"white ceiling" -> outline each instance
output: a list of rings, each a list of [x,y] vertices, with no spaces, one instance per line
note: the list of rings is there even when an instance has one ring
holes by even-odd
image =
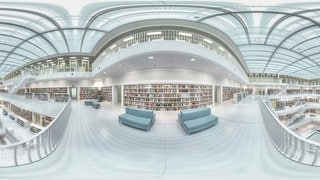
[[[150,54],[142,54],[126,59],[122,59],[120,62],[116,63],[101,71],[101,73],[97,75],[97,78],[112,77],[122,76],[126,73],[139,70],[156,69],[166,69],[170,68],[175,69],[186,69],[201,72],[207,73],[215,77],[220,80],[222,80],[226,77],[237,82],[242,82],[243,80],[224,68],[213,62],[208,60],[197,57],[196,58],[192,56],[185,54],[180,53],[164,52],[157,52]],[[153,59],[149,58],[153,56]]]

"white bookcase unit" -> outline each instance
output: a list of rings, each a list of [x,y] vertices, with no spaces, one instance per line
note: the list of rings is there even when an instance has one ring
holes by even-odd
[[[124,106],[137,107],[137,108],[153,110],[158,111],[175,111],[179,110],[195,108],[205,106],[209,106],[213,104],[213,94],[212,85],[190,84],[133,84],[129,85],[124,85],[124,92],[123,98]]]
[[[48,93],[38,93],[37,96],[38,96],[38,100],[47,101],[50,99],[50,94]]]
[[[237,93],[233,94],[233,99],[234,103],[237,103],[246,97],[246,92],[239,92],[241,93]]]
[[[68,102],[68,101],[70,97],[71,96],[67,93],[55,93],[54,96],[55,101],[58,102]]]

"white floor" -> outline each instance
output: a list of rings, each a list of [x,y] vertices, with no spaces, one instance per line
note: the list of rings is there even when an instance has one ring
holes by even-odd
[[[103,103],[102,108],[98,110],[88,106],[84,106],[82,102],[73,102],[71,120],[62,143],[54,153],[42,161],[20,167],[0,169],[0,179],[12,179],[35,180],[52,179],[56,180],[63,179],[69,180],[74,179],[109,179],[113,180],[122,179],[208,179],[230,180],[239,179],[282,179],[298,180],[305,179],[320,179],[320,168],[302,165],[291,161],[279,154],[274,148],[270,142],[264,128],[257,101],[250,97],[237,104],[226,104],[212,108],[214,113],[220,117],[218,125],[202,132],[188,136],[184,132],[177,121],[177,112],[158,112],[156,124],[149,133],[118,124],[118,116],[124,109]]]

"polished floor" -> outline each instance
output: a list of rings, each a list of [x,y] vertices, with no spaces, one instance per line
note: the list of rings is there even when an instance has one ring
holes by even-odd
[[[0,169],[0,179],[21,179],[25,180],[50,179],[54,180],[63,179],[67,180],[72,179],[80,180],[103,179],[115,180],[120,179],[137,179],[141,180],[156,179],[211,179],[227,180],[242,179],[266,179],[270,180],[277,179],[281,180],[286,179],[295,180],[320,178],[320,168],[302,165],[285,158],[276,151],[270,142],[267,134],[262,123],[262,119],[257,101],[252,96],[236,104],[228,103],[213,107],[212,112],[220,117],[219,124],[205,131],[188,136],[184,132],[177,121],[177,112],[157,112],[157,121],[149,133],[118,124],[118,116],[125,109],[104,103],[100,109],[94,109],[89,106],[84,106],[82,102],[73,102],[71,119],[64,138],[61,144],[53,154],[39,162],[19,167]]]

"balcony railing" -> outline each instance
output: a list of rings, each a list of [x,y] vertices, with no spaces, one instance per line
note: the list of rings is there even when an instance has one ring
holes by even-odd
[[[276,149],[282,154],[286,157],[294,161],[304,164],[315,166],[320,166],[320,162],[318,161],[320,153],[320,143],[306,139],[298,135],[281,123],[276,116],[268,104],[268,101],[264,100],[260,96],[259,103],[264,122],[265,127],[269,135],[271,141]]]
[[[71,101],[69,100],[53,121],[50,124],[37,134],[31,138],[22,142],[12,143],[14,144],[0,146],[0,167],[10,167],[23,165],[35,162],[40,160],[46,157],[52,153],[56,149],[60,143],[65,133],[65,130],[69,121],[69,117],[71,112]]]

